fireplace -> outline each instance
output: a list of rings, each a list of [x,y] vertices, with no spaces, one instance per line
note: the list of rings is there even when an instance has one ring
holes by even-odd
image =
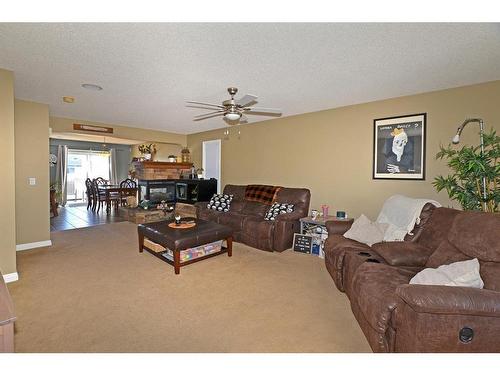
[[[178,202],[192,204],[199,202],[209,201],[213,194],[217,192],[217,179],[211,179],[207,180],[201,179],[189,179],[147,180],[138,179],[138,183],[140,191],[140,201],[147,200],[154,204],[158,204],[163,200],[169,203]]]
[[[140,197],[140,201],[147,200],[155,204],[165,201],[170,203],[175,201],[176,196],[175,181],[169,180],[139,180]]]

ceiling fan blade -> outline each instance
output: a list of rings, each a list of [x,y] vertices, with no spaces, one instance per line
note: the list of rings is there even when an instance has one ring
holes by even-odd
[[[213,110],[211,111],[218,109],[222,110],[222,108],[218,108],[205,106],[197,105],[186,105],[186,107],[191,108],[201,109],[206,110]]]
[[[199,104],[207,106],[215,107],[220,108],[225,108],[224,106],[216,104],[202,102],[192,101],[188,101],[185,103],[194,104]]]
[[[254,95],[248,94],[247,94],[242,97],[243,98],[238,99],[235,101],[237,105],[243,106],[247,106],[249,104],[253,102],[255,102],[258,97]]]
[[[255,107],[251,107],[253,108],[247,108],[246,107],[245,112],[250,114],[255,113],[260,113],[264,114],[266,113],[272,115],[280,115],[282,114],[282,110],[281,109],[265,108]]]
[[[219,116],[223,116],[224,115],[221,111],[221,113],[209,115],[204,117],[194,118],[193,121],[199,121],[215,117]]]
[[[221,109],[220,110],[208,113],[202,114],[195,116],[193,117],[198,118],[199,118],[208,116],[216,114],[220,114],[226,111]]]

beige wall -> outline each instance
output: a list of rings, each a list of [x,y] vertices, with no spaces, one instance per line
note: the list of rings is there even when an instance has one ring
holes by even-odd
[[[181,151],[183,146],[179,145],[154,142],[156,145],[156,149],[157,151],[154,157],[154,161],[167,161],[169,155],[181,156]],[[139,145],[133,145],[132,148],[132,157],[141,157],[141,154],[138,149]]]
[[[48,163],[49,145],[49,109],[48,105],[18,100],[15,100],[15,154],[16,160],[15,164],[16,178],[16,244],[23,244],[50,240],[49,197],[49,167]],[[30,177],[36,178],[36,186],[29,185],[28,181]]]
[[[445,206],[452,205],[444,192],[438,194],[432,185],[433,178],[439,174],[448,174],[448,169],[444,162],[434,160],[440,144],[448,144],[461,122],[468,117],[480,117],[484,119],[487,129],[493,127],[500,132],[500,80],[482,84],[356,105],[228,128],[231,133],[229,140],[224,140],[223,131],[226,127],[212,131],[189,135],[188,144],[196,167],[201,165],[201,146],[203,140],[222,139],[222,185],[257,183],[310,188],[312,195],[311,208],[317,208],[322,204],[329,204],[331,211],[344,210],[351,216],[356,217],[363,213],[375,219],[385,198],[397,193],[415,197],[426,197],[438,200]],[[372,180],[373,119],[427,112],[426,181]],[[463,144],[479,142],[477,124],[470,124],[463,132]],[[238,140],[237,132],[238,128],[242,132]]]
[[[85,120],[81,120],[55,117],[50,117],[50,126],[53,132],[74,132],[73,127],[73,123],[82,123],[90,125],[94,125],[112,127],[114,131],[112,135],[113,137],[122,138],[133,140],[137,140],[141,142],[162,143],[176,144],[185,146],[187,143],[187,136],[185,135],[154,130],[129,127],[113,124],[99,123]]]
[[[0,197],[0,209],[2,214],[0,216],[0,270],[4,275],[16,272],[16,256],[15,247],[16,243],[15,224],[15,175],[14,132],[14,77],[13,72],[0,69],[0,169],[2,172],[2,187]]]

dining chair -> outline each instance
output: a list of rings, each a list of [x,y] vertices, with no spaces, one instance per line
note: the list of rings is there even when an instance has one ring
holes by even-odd
[[[128,188],[137,189],[137,182],[129,178],[126,179],[120,182],[120,188]],[[120,190],[120,202],[122,205],[126,202],[126,198],[130,196],[134,196],[134,198],[137,194],[137,190],[133,191],[124,191]]]
[[[93,209],[95,212],[97,208],[97,213],[99,213],[100,209],[103,205],[103,203],[107,203],[106,195],[107,194],[99,190],[99,185],[107,185],[108,181],[101,177],[97,177],[92,181],[93,187],[92,192],[93,190],[93,200],[94,202]],[[110,200],[109,204],[115,203],[118,204],[119,198],[119,194],[114,192],[110,194]]]
[[[87,208],[87,210],[93,206],[93,195],[92,188],[93,190],[92,184],[92,180],[89,178],[88,177],[85,181],[86,191],[86,195],[88,203]]]

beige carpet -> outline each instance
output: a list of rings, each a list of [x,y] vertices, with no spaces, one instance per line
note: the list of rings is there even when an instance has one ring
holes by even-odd
[[[221,255],[181,268],[181,275],[175,275],[171,266],[148,253],[138,253],[136,226],[127,222],[52,233],[53,247],[18,252],[19,281],[9,285],[17,313],[15,348],[17,352],[366,352],[370,349],[350,310],[347,298],[336,290],[322,259],[289,251],[282,253],[267,253],[236,243],[231,258]]]

